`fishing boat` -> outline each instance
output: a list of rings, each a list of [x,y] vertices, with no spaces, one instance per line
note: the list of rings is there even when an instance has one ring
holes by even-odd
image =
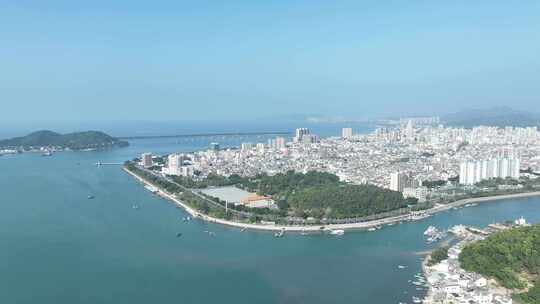
[[[93,199],[96,198],[92,195],[90,195],[86,198],[89,199]]]

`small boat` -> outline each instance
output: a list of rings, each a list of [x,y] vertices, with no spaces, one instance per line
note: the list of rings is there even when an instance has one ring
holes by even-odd
[[[438,229],[437,228],[433,226],[429,226],[424,232],[423,234],[426,236],[431,236],[437,233],[438,231]]]
[[[413,302],[416,303],[421,303],[422,301],[420,298],[413,296],[412,299]]]
[[[371,232],[378,230],[374,227],[372,227],[367,230]]]
[[[243,227],[240,231],[240,232],[244,232],[246,229],[246,227]]]
[[[132,209],[135,209],[136,210],[140,208],[138,205],[134,204],[133,206],[132,204]]]
[[[404,269],[408,267],[403,265],[402,265],[398,265],[399,270],[400,269]]]
[[[41,156],[51,156],[54,154],[49,150],[44,150],[46,151],[42,152]]]
[[[215,236],[215,233],[210,231],[205,230],[204,232],[208,234],[210,236]]]
[[[93,199],[96,197],[92,195],[90,195],[86,198],[89,199]]]
[[[280,230],[281,231],[275,233],[274,236],[275,237],[280,238],[284,236],[285,230],[284,229]]]
[[[180,232],[176,234],[176,237],[181,237],[182,235],[182,233]]]
[[[332,235],[342,235],[346,232],[343,230],[339,229],[337,230],[333,230],[329,233]]]

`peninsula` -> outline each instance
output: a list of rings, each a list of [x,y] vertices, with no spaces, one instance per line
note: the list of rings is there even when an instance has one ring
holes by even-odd
[[[343,128],[341,136],[322,138],[305,128],[297,128],[291,142],[280,136],[256,143],[244,142],[237,148],[221,148],[218,142],[210,143],[207,150],[159,155],[145,153],[125,164],[124,169],[161,195],[170,199],[204,219],[229,225],[270,230],[290,230],[364,228],[404,221],[421,219],[437,212],[497,199],[538,195],[540,191],[540,133],[536,127],[516,128],[478,127],[467,129],[440,126],[438,117],[402,119],[399,127],[378,129],[368,134],[354,134],[351,128]]]
[[[540,191],[505,194],[492,194],[492,196],[470,197],[443,204],[437,204],[430,208],[420,211],[415,211],[411,208],[403,208],[362,217],[343,219],[327,219],[323,221],[312,219],[306,219],[299,221],[266,221],[271,214],[254,214],[250,212],[236,210],[229,208],[191,188],[183,186],[166,177],[155,174],[137,165],[133,162],[129,161],[124,164],[123,170],[140,182],[149,190],[155,194],[176,204],[178,208],[182,208],[193,217],[209,222],[245,229],[272,231],[305,232],[316,232],[338,230],[361,229],[370,229],[403,222],[419,220],[434,214],[455,208],[504,199],[521,198],[536,196],[540,196]]]
[[[129,145],[129,143],[99,131],[91,131],[77,132],[65,134],[61,134],[47,130],[43,130],[29,134],[25,136],[2,140],[0,140],[0,150],[15,150],[21,152],[47,150],[57,151],[70,150],[97,150],[118,147],[124,147]]]

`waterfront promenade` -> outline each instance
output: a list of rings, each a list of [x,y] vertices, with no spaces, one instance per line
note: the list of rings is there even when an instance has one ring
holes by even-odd
[[[400,222],[410,220],[410,215],[408,214],[364,222],[341,224],[314,225],[296,226],[265,224],[253,224],[230,221],[209,216],[200,213],[183,202],[171,194],[161,189],[157,188],[156,194],[175,203],[177,205],[181,207],[193,217],[209,222],[245,229],[269,231],[306,232],[315,232],[323,229],[342,230],[361,230],[388,224],[394,224]],[[430,209],[424,210],[428,214],[433,214],[469,204],[476,203],[481,203],[506,199],[521,198],[527,197],[540,196],[540,191],[503,195],[475,198],[469,198],[446,204],[439,204]],[[156,187],[152,183],[130,171],[129,169],[123,167],[124,171],[146,186],[151,186]]]

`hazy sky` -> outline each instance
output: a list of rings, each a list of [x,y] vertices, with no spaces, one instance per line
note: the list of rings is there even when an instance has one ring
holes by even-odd
[[[520,109],[536,109],[540,103],[540,1],[379,1],[256,0],[196,1],[31,1],[0,1],[0,120],[4,122],[42,120],[190,120],[259,118],[301,113],[354,117],[416,113],[449,112],[462,108],[507,105]]]

